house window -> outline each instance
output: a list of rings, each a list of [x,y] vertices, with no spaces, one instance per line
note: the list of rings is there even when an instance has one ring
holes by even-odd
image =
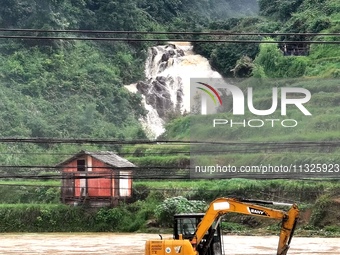
[[[131,178],[130,175],[129,171],[120,171],[119,178],[119,195],[123,197],[123,196],[126,197],[131,195],[131,189],[129,179]]]
[[[79,159],[81,160],[77,160],[77,171],[85,171],[85,160],[83,159]]]

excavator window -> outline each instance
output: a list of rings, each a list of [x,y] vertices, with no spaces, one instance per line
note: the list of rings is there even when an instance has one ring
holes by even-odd
[[[192,237],[195,231],[197,223],[195,218],[181,218],[183,219],[178,219],[177,224],[178,234],[182,234],[183,236],[187,238]]]
[[[183,226],[183,230],[182,231],[183,235],[188,235],[192,232],[189,231],[188,225],[184,223]]]
[[[183,238],[191,240],[194,237],[196,229],[198,225],[201,221],[204,216],[204,213],[192,213],[190,214],[176,214],[174,217],[174,239],[179,239],[179,235],[182,234]],[[207,231],[202,242],[202,246],[211,236],[212,241],[210,246],[205,254],[208,255],[220,255],[222,250],[221,243],[221,230],[219,225],[217,230],[213,232],[211,228]],[[199,254],[201,254],[201,246],[198,247]]]
[[[203,217],[205,215],[200,213],[198,214],[179,214],[175,215],[174,220],[174,239],[179,239],[179,234],[182,234],[184,239],[191,239],[193,236],[195,232],[197,226]]]

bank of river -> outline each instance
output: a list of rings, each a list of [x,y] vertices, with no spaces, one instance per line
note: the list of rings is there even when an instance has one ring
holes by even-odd
[[[91,254],[112,255],[144,255],[144,246],[145,240],[160,237],[156,234],[130,234],[96,233],[41,233],[37,234],[31,233],[6,233],[1,235],[0,250],[0,254],[15,254],[34,255],[38,254],[71,255],[87,255]],[[269,255],[275,254],[278,238],[275,236],[224,236],[225,254],[244,255],[248,254]],[[315,255],[336,255],[340,254],[340,238],[316,238],[294,237],[288,254],[297,255],[304,255],[308,254]],[[164,237],[171,237],[167,235]]]

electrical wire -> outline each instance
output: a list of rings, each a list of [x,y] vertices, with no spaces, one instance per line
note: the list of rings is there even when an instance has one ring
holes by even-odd
[[[181,144],[179,145],[194,143],[198,142],[171,140],[155,140],[141,139],[137,140],[137,139],[132,140],[112,139],[104,139],[82,138],[59,138],[37,137],[24,138],[10,137],[0,137],[0,143],[26,143],[49,144],[82,144],[86,143],[93,144],[103,144],[120,145],[131,144],[129,145],[144,144],[157,144],[161,143],[165,144],[169,143],[174,144]]]
[[[212,39],[208,40],[198,39],[189,39],[191,38],[183,39],[169,39],[157,38],[159,39],[152,38],[148,39],[132,38],[119,38],[107,37],[109,38],[103,37],[69,37],[51,36],[47,37],[43,36],[28,36],[0,35],[0,39],[12,39],[35,40],[69,40],[92,41],[112,41],[135,42],[181,42],[185,41],[189,42],[198,43],[228,43],[245,44],[249,43],[253,44],[256,43],[260,44],[264,43],[269,44],[277,43],[286,44],[298,44],[296,43],[303,44],[340,44],[340,41],[283,41],[279,41],[275,40],[271,41],[265,40],[266,41],[258,40],[216,40]]]
[[[147,189],[150,191],[165,191],[169,192],[173,191],[180,192],[197,192],[201,191],[201,189],[195,188],[160,188],[148,187]],[[0,186],[24,187],[34,187],[55,188],[61,188],[60,184],[58,185],[53,185],[47,184],[49,185],[44,185],[38,184],[40,185],[29,183],[31,184],[26,184],[4,183],[0,183]],[[107,187],[90,186],[91,189],[95,189],[108,190],[113,189],[109,187]],[[220,192],[218,191],[229,192],[217,189],[204,189],[204,191],[208,193],[211,192]],[[282,198],[278,196],[272,196],[274,195],[264,192],[260,192],[260,194],[261,194],[278,198]],[[314,194],[318,194],[321,192],[316,190],[314,191],[308,191],[308,193]],[[80,188],[77,185],[76,188]],[[114,189],[118,189],[120,188],[112,188]],[[229,193],[225,194],[228,195]]]
[[[261,155],[267,151],[285,152],[289,152],[290,150],[297,151],[301,149],[312,149],[316,153],[309,153],[312,155],[319,154],[320,149],[329,151],[333,149],[339,148],[340,141],[315,142],[313,141],[277,142],[218,142],[218,149],[210,150],[208,145],[215,146],[215,142],[205,142],[197,141],[193,144],[203,147],[203,151],[186,151],[194,156],[209,155],[217,156],[218,154],[237,153],[257,153]],[[128,141],[100,139],[78,139],[32,138],[0,138],[0,141],[4,143],[27,143],[78,143],[91,142],[95,144],[100,143],[122,143],[120,142],[136,144],[142,142],[150,142],[156,146],[159,144],[158,141],[150,141],[132,140]],[[178,163],[166,166],[158,165],[139,166],[134,169],[138,172],[144,172],[145,176],[138,175],[142,178],[155,178],[153,175],[156,170],[157,178],[161,177],[167,179],[171,178],[176,171],[179,170],[183,172],[180,177],[184,177],[188,178],[189,170],[191,170],[188,162]],[[54,165],[0,165],[0,170],[3,169],[7,172],[12,171],[28,170],[31,172],[36,171],[40,172],[44,170],[53,171],[58,171],[61,167]],[[19,176],[17,174],[13,176],[2,176],[2,178],[51,178],[47,176],[41,177],[36,175],[32,176]],[[177,141],[164,140],[162,145],[170,145],[173,141],[177,145],[182,145]],[[226,178],[237,177],[238,173],[227,175]],[[287,175],[277,175],[276,178],[282,178]],[[60,154],[70,156],[75,154]],[[184,140],[184,144],[188,145],[188,142]],[[228,147],[220,147],[221,144]],[[123,170],[132,168],[120,168]],[[142,153],[142,157],[147,156]],[[166,171],[162,175],[161,171]],[[171,177],[168,176],[171,171]],[[30,155],[29,152],[24,154]],[[32,155],[36,155],[36,153],[32,153]],[[11,154],[7,152],[6,155]],[[169,153],[162,153],[167,155]],[[234,166],[238,168],[241,166]],[[44,155],[42,152],[40,155]],[[300,177],[302,175],[296,175]],[[182,159],[187,160],[187,158]]]
[[[335,37],[340,36],[340,33],[272,33],[250,32],[215,31],[202,32],[182,31],[167,32],[157,31],[116,31],[94,30],[61,30],[39,29],[4,28],[0,28],[0,32],[8,32],[43,33],[50,33],[54,34],[62,33],[108,35],[126,35],[126,37],[119,38],[111,37],[77,37],[55,36],[22,35],[0,35],[0,39],[15,39],[38,40],[84,40],[107,41],[116,41],[139,42],[167,42],[171,41],[175,42],[178,41],[180,42],[184,41],[200,43],[275,43],[294,44],[298,43],[305,44],[339,44],[340,41],[310,40],[279,41],[275,40],[273,41],[251,40],[229,40],[203,39],[183,38],[179,39],[149,38],[133,38],[128,36],[135,35],[182,35],[189,36],[187,35],[195,36],[199,35],[204,36],[258,36],[262,37],[267,36],[283,36],[288,37],[292,36],[297,37],[297,36],[304,37],[329,36]]]
[[[113,178],[118,180],[122,179],[145,180],[175,180],[173,179],[192,180],[230,179],[237,178],[271,180],[276,179],[295,180],[293,179],[306,180],[316,179],[331,180],[340,180],[339,172],[334,172],[333,174],[321,172],[316,173],[302,172],[269,172],[264,174],[260,172],[240,172],[238,171],[212,175],[205,173],[203,175],[199,175],[199,173],[193,172],[188,169],[179,171],[174,169],[159,171],[155,169],[151,169],[140,172],[134,171],[129,174],[125,174],[118,171],[110,173],[102,173],[95,172],[91,173],[87,172],[74,172],[58,174],[2,174],[0,178],[5,180],[12,179],[37,180],[73,180],[80,179],[84,180],[97,179],[111,179]]]
[[[191,31],[172,31],[168,32],[158,31],[132,31],[110,30],[77,30],[73,29],[65,30],[38,29],[33,29],[11,28],[0,28],[0,31],[5,32],[18,32],[41,33],[73,33],[96,34],[132,34],[155,35],[215,35],[238,36],[272,36],[340,36],[340,33],[286,33],[276,32],[272,33],[264,32],[243,32],[221,31],[209,31],[201,32],[195,31],[197,32]]]
[[[204,145],[204,146],[208,144],[212,145],[243,146],[275,146],[288,147],[295,146],[306,146],[310,147],[321,146],[325,146],[340,147],[340,140],[326,141],[300,141],[278,142],[264,141],[266,142],[252,142],[230,141],[221,141],[187,140],[166,140],[162,139],[158,140],[138,139],[127,140],[117,139],[104,139],[82,138],[66,138],[32,137],[24,138],[0,137],[0,143],[17,143],[58,144],[82,144],[86,143],[93,144],[126,145],[158,144],[191,145]]]
[[[134,152],[120,152],[116,154],[122,157],[136,158],[156,156],[189,156],[193,154],[217,155],[229,153],[230,154],[244,153],[253,154],[258,154],[262,155],[265,150],[269,150],[269,148],[265,148],[256,150],[242,149],[233,149],[227,148],[229,149],[210,150],[193,152],[191,151],[175,151],[153,152],[148,151]],[[48,156],[70,156],[68,157],[74,156],[74,154],[68,153],[61,153],[45,152],[47,153],[39,152],[0,152],[0,155],[16,155],[37,156],[41,155]],[[285,148],[285,152],[297,151],[298,150],[300,155],[306,155],[325,154],[329,154],[329,151],[320,151],[317,149],[313,152],[304,151],[300,151],[303,148],[292,148],[288,151],[289,148]],[[277,151],[266,152],[266,155],[282,155],[282,150],[279,148],[275,149],[272,149]]]

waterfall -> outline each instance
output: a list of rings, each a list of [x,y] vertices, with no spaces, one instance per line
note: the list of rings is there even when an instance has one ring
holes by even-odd
[[[143,98],[143,102],[148,113],[146,117],[141,122],[148,134],[149,138],[156,138],[164,132],[164,125],[167,119],[173,115],[180,114],[184,114],[190,112],[190,78],[222,78],[220,74],[212,70],[208,60],[202,56],[194,53],[192,45],[188,42],[170,42],[166,45],[161,45],[152,47],[148,49],[148,56],[145,65],[145,80],[125,87],[134,93],[140,93]]]

